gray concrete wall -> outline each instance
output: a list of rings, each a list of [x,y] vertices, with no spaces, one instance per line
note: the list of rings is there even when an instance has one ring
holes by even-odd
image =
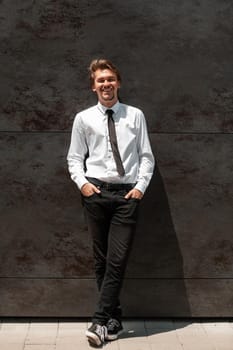
[[[72,123],[76,112],[95,103],[95,97],[89,89],[87,77],[87,66],[92,58],[105,56],[113,60],[121,70],[123,78],[121,100],[142,108],[146,116],[152,144],[157,161],[157,170],[142,203],[139,223],[122,293],[125,316],[198,316],[232,316],[233,298],[233,222],[232,216],[233,194],[232,182],[233,174],[233,101],[233,3],[228,0],[176,0],[172,1],[148,0],[144,1],[134,0],[123,1],[71,0],[12,1],[0,0],[0,51],[1,55],[0,74],[0,213],[1,217],[0,238],[0,316],[89,316],[93,312],[96,295],[90,237],[84,220],[79,194],[67,171],[66,160]]]

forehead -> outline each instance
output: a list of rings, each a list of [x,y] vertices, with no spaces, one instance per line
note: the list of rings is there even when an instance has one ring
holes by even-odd
[[[116,73],[109,69],[97,69],[94,74],[95,80],[97,79],[106,78],[113,77],[117,79],[117,77]]]

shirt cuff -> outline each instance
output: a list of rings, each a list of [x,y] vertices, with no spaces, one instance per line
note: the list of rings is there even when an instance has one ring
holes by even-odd
[[[73,180],[76,184],[78,187],[80,191],[82,187],[82,186],[87,183],[90,182],[84,177],[83,176],[80,180],[80,176],[77,180],[77,178],[73,178]]]
[[[135,186],[134,188],[138,190],[144,194],[146,190],[146,186],[141,182],[138,182]]]

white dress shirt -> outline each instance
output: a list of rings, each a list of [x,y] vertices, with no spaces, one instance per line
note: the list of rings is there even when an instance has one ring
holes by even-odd
[[[108,117],[106,113],[107,108],[99,103],[77,114],[74,121],[72,131],[71,142],[67,158],[69,171],[72,179],[80,189],[87,181],[86,176],[96,178],[102,181],[112,183],[136,183],[135,188],[144,193],[149,183],[153,173],[154,165],[154,158],[152,153],[147,131],[146,123],[142,111],[137,108],[117,102],[111,109],[114,111],[113,116],[115,124],[118,146],[122,161],[126,174],[122,177],[118,174],[110,143],[107,123]]]

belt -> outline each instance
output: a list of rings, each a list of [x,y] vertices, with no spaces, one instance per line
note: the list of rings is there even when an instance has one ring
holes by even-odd
[[[132,189],[136,184],[137,183],[112,183],[104,182],[95,178],[90,177],[86,177],[89,182],[90,182],[96,186],[100,188],[105,189],[111,191],[128,190],[128,191]]]

